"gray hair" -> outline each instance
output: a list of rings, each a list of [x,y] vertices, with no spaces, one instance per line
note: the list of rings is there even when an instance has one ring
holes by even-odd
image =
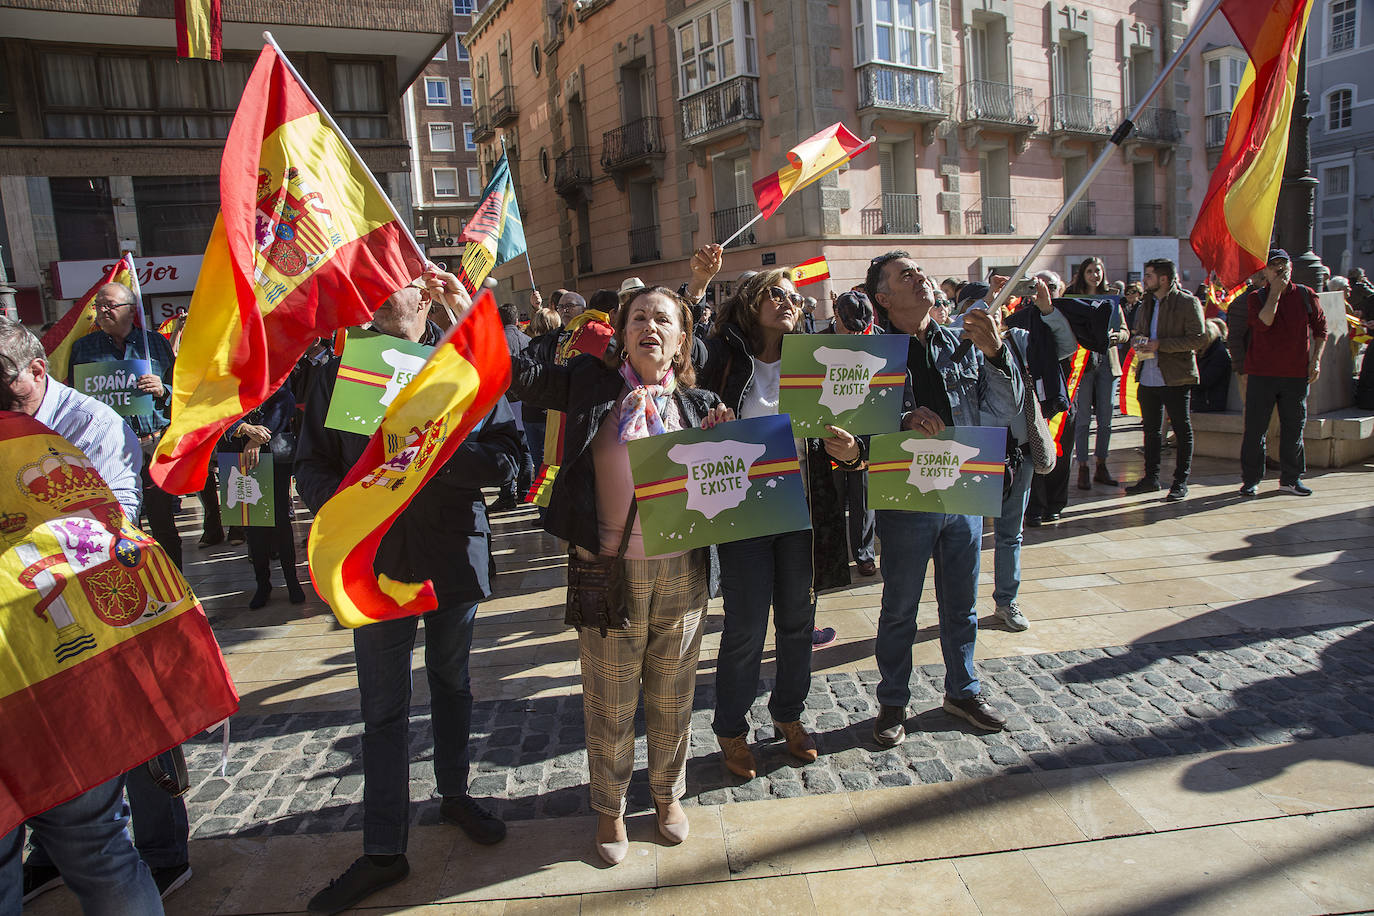
[[[21,323],[7,317],[0,316],[0,368],[3,372],[6,381],[12,380],[35,359],[47,360],[47,355],[39,339]]]
[[[1033,274],[1034,278],[1042,280],[1050,287],[1052,291],[1057,290],[1061,292],[1064,290],[1065,286],[1061,277],[1054,270],[1044,269]]]
[[[1349,283],[1346,278],[1338,276],[1332,276],[1328,281],[1328,289],[1332,291],[1340,291],[1349,289]]]

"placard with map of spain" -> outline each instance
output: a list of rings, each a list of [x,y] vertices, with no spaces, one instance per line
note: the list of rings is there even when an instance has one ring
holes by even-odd
[[[855,435],[886,433],[898,430],[909,337],[905,335],[812,335],[790,334],[784,337],[782,347],[779,414],[789,414],[796,437],[826,437],[826,424],[838,426]]]
[[[257,466],[245,470],[242,454],[222,452],[217,453],[219,493],[222,525],[231,526],[274,527],[276,523],[274,516],[274,476],[272,455],[264,450],[260,455]]]
[[[869,508],[991,516],[1000,516],[1007,430],[1002,427],[965,427],[950,427],[934,437],[915,432],[901,432],[871,437],[870,443],[869,474]]]
[[[646,555],[653,556],[702,546],[809,528],[810,524],[795,443],[787,415],[731,421],[708,430],[692,429],[629,441],[628,449]]]
[[[422,367],[433,348],[371,330],[351,330],[344,348],[334,390],[326,417],[325,426],[332,429],[370,436],[378,427],[388,405]]]

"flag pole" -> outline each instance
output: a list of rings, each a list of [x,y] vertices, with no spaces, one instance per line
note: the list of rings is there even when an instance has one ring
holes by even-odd
[[[263,31],[263,37],[274,50],[308,97],[348,150],[364,166],[364,170],[373,186],[387,206],[404,236],[419,259],[426,264],[432,263],[426,256],[413,235],[407,223],[401,216],[385,191],[380,185],[371,169],[367,168],[357,150],[332,116],[294,66],[269,31]]]
[[[147,329],[148,317],[144,314],[143,300],[141,292],[141,285],[138,279],[137,268],[133,261],[133,255],[131,250],[125,250],[121,256],[121,261],[127,261],[129,268],[132,285],[131,291],[134,295],[143,341],[146,356],[151,362],[151,353]]]
[[[804,184],[794,188],[789,193],[801,190],[848,163],[854,158],[872,146],[876,141],[876,136],[870,136],[845,157],[823,171],[815,175]],[[755,217],[743,225],[720,244],[723,249],[750,227],[764,217],[761,211]]]
[[[527,264],[527,268],[531,284],[532,291],[537,291],[531,263],[528,251],[528,243],[526,243],[524,254]],[[512,195],[515,200],[517,213],[520,214],[520,208],[518,202],[518,196],[515,192],[513,174],[511,174],[509,179],[512,187]],[[505,143],[504,132],[500,139],[504,158],[508,155]],[[521,216],[522,230],[523,232],[523,216]],[[507,161],[508,174],[509,172],[509,162]]]
[[[990,306],[990,311],[997,313],[1009,300],[1017,280],[1025,276],[1031,265],[1044,249],[1051,237],[1062,224],[1073,207],[1078,203],[1112,154],[1128,139],[1135,126],[1134,121],[1163,86],[1166,80],[1201,36],[1203,29],[1220,9],[1223,0],[1212,0],[1204,9],[1175,53],[1112,135],[1109,142],[1070,196],[1055,213],[1047,227],[1017,267],[1015,274],[997,294]]]

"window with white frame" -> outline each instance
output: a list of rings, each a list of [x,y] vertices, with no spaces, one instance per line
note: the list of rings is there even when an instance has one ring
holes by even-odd
[[[426,77],[424,82],[425,86],[426,104],[430,106],[450,106],[449,83],[448,78]]]
[[[1329,8],[1327,53],[1334,53],[1352,50],[1356,45],[1357,21],[1357,0],[1332,0]]]
[[[469,122],[463,124],[464,149],[467,151],[476,151],[476,145],[473,134],[473,124]]]
[[[446,41],[436,53],[432,60],[436,61],[448,61],[448,45]]]
[[[430,151],[435,152],[450,152],[455,151],[455,144],[453,124],[446,122],[436,122],[428,124]]]
[[[686,96],[741,75],[757,75],[757,46],[754,22],[754,3],[750,0],[731,0],[712,9],[695,13],[691,18],[676,27],[679,86],[680,96]]]
[[[1353,91],[1348,88],[1341,88],[1329,92],[1326,97],[1326,105],[1327,131],[1335,131],[1349,129],[1352,123]]]
[[[457,168],[437,168],[432,170],[435,197],[458,197]]]
[[[1236,93],[1246,66],[1246,59],[1238,49],[1227,48],[1206,59],[1206,115],[1229,113],[1232,109]]]
[[[476,10],[476,0],[453,0],[453,11],[454,15],[472,15]]]
[[[938,31],[938,8],[936,0],[853,0],[854,8],[856,64],[876,62],[894,64],[938,71],[940,67]]]
[[[1321,201],[1319,216],[1324,219],[1346,217],[1350,211],[1350,165],[1343,164],[1320,169]]]
[[[473,104],[473,83],[470,77],[459,77],[460,91],[460,103],[464,106],[471,107]]]
[[[463,42],[466,33],[456,33],[455,37],[456,55],[456,60],[461,61],[466,61],[470,60],[470,54]]]
[[[481,177],[480,169],[475,167],[470,167],[466,169],[467,174],[468,196],[475,198],[480,197],[484,187]]]

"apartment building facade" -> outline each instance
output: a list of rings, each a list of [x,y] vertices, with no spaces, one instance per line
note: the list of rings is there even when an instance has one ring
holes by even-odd
[[[394,0],[365,6],[296,0],[223,0],[223,62],[176,59],[172,0],[8,0],[0,3],[0,243],[23,320],[36,325],[60,315],[124,249],[135,252],[154,322],[188,301],[219,205],[220,156],[241,91],[269,29],[405,215],[410,213],[411,155],[406,139],[402,94],[454,30],[449,0]]]
[[[544,286],[617,287],[627,275],[677,285],[696,246],[725,239],[755,215],[751,183],[781,166],[790,147],[837,120],[877,143],[847,168],[798,193],[770,220],[753,225],[728,248],[718,296],[742,270],[827,256],[833,279],[809,289],[820,298],[858,282],[873,254],[896,247],[909,249],[934,274],[968,280],[1017,263],[1078,183],[1127,108],[1144,92],[1187,30],[1190,12],[1186,0],[1142,0],[1123,16],[1119,2],[1029,4],[1000,0],[677,0],[637,4],[622,0],[491,0],[468,31],[478,112],[477,142],[485,173],[506,146],[510,151],[536,278]],[[1047,249],[1040,264],[1062,271],[1089,254],[1103,257],[1110,277],[1126,279],[1150,256],[1177,256],[1188,204],[1183,81],[1171,80],[1138,122],[1137,134],[1108,164]],[[508,265],[494,273],[512,293],[529,285],[522,266]]]

